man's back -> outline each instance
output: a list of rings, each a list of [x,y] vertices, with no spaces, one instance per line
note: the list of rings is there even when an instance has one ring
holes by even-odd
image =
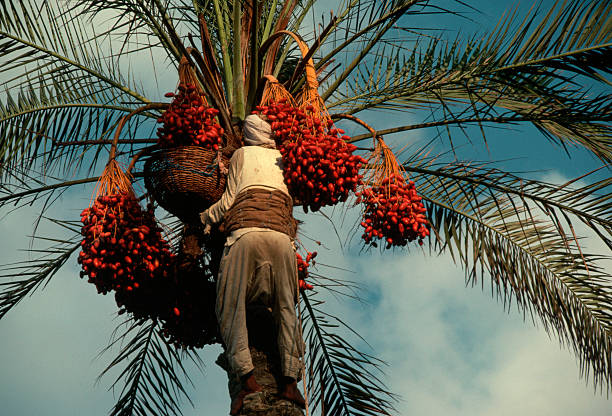
[[[258,146],[246,146],[236,150],[231,163],[237,163],[242,166],[238,170],[239,173],[237,178],[236,195],[244,190],[251,187],[262,187],[280,190],[289,196],[289,192],[283,178],[282,163],[282,158],[280,152],[276,149],[271,149]]]

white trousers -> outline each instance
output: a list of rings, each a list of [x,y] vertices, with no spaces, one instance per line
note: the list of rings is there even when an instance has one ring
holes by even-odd
[[[259,302],[270,308],[275,321],[278,336],[277,340],[283,375],[297,379],[301,369],[300,358],[303,353],[303,342],[300,338],[299,323],[294,309],[297,300],[296,259],[291,240],[287,235],[274,231],[259,232],[253,231],[241,236],[235,243],[225,248],[220,265],[217,287],[216,313],[229,362],[233,369],[241,376],[254,370],[249,349],[246,321],[246,308],[248,304]]]

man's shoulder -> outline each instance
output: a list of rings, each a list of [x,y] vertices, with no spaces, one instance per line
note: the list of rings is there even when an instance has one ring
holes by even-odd
[[[268,148],[260,146],[245,146],[239,149],[240,151],[241,149],[243,154],[251,154],[266,155],[264,154],[271,155],[277,155],[281,153],[276,149],[272,148]]]
[[[245,147],[241,147],[237,149],[232,153],[231,160],[234,160],[243,157]]]

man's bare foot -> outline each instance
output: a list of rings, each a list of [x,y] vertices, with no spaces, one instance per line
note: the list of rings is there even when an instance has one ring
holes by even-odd
[[[292,378],[286,377],[284,381],[281,393],[281,397],[282,397],[294,403],[300,407],[305,409],[305,400],[301,393],[297,387],[297,381]]]
[[[244,399],[247,395],[258,392],[262,391],[262,387],[258,384],[252,372],[251,372],[241,378],[242,385],[242,389],[234,399],[231,404],[230,411],[230,415],[237,415],[242,407]]]

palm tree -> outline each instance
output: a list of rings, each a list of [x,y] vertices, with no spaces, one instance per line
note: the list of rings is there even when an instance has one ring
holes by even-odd
[[[422,118],[418,124],[401,121],[389,127],[371,123],[374,130],[352,136],[351,141],[367,147],[370,139],[391,134],[402,144],[403,132],[441,127],[443,132],[426,146],[398,156],[426,203],[432,234],[428,246],[434,253],[447,253],[464,268],[466,281],[473,284],[490,278],[492,290],[506,305],[513,301],[575,351],[583,372],[595,385],[609,389],[612,383],[612,287],[604,256],[587,251],[579,229],[586,229],[590,239],[612,249],[612,207],[609,201],[612,111],[607,76],[612,68],[612,1],[556,1],[547,11],[535,7],[522,17],[510,10],[489,33],[462,38],[414,26],[420,16],[449,16],[453,7],[468,7],[460,1],[395,0],[391,1],[341,0],[332,15],[320,14],[327,2],[287,0],[114,0],[24,1],[6,0],[0,9],[0,71],[3,91],[0,103],[0,205],[4,210],[37,202],[45,212],[65,190],[96,182],[117,125],[124,116],[145,105],[150,106],[130,118],[118,141],[117,154],[130,160],[156,141],[152,133],[160,113],[160,91],[147,91],[133,73],[129,63],[146,57],[159,72],[174,73],[183,59],[190,61],[209,101],[221,111],[220,120],[227,132],[256,106],[262,75],[272,74],[294,94],[307,82],[303,74],[308,58],[313,58],[320,84],[318,90],[332,118],[352,116],[371,119],[390,111]],[[395,397],[378,378],[379,363],[339,334],[316,294],[301,297],[307,353],[312,408],[324,414],[390,414]],[[182,352],[164,342],[157,320],[139,321],[127,316],[116,341],[126,341],[110,367],[126,366],[115,383],[124,389],[111,414],[179,414],[186,360],[198,360],[195,349]],[[471,144],[477,148],[493,146],[486,140],[493,126],[534,125],[547,140],[569,152],[586,148],[602,166],[561,186],[526,178],[493,165],[459,158],[457,133],[473,133],[475,126],[481,137]],[[37,258],[3,267],[0,318],[25,297],[40,289],[68,262],[72,262],[80,244],[79,224],[72,218],[53,219],[71,238],[41,237],[52,245]],[[280,35],[281,30],[299,34],[308,46],[304,60],[292,37]],[[136,159],[136,181],[142,181],[141,160]],[[320,284],[320,292],[336,287]]]

